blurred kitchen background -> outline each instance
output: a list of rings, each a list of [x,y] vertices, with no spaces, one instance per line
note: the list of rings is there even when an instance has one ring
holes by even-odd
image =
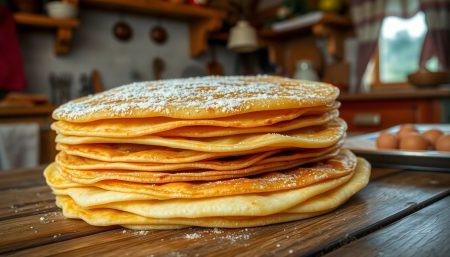
[[[450,56],[450,1],[446,0],[236,0],[66,0],[60,1],[38,0],[0,0],[0,170],[32,166],[50,162],[55,156],[54,134],[49,128],[52,109],[69,100],[136,81],[212,75],[239,75],[272,74],[301,79],[331,82],[341,89],[341,115],[348,123],[350,132],[376,131],[402,123],[450,123],[450,95],[449,78]]]

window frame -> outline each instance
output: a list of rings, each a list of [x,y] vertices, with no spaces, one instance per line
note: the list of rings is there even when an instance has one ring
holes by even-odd
[[[380,46],[380,39],[382,31],[382,27],[381,27],[380,28],[380,33],[378,38],[377,47],[373,56],[371,60],[373,63],[373,70],[371,76],[372,83],[372,88],[377,89],[397,88],[398,89],[411,89],[415,87],[413,85],[409,83],[407,77],[404,81],[398,82],[383,82],[381,79],[381,72],[380,65],[381,67],[380,56],[379,48]],[[382,22],[382,26],[383,26],[384,21],[385,17]],[[419,64],[419,69],[420,67],[420,62]]]
[[[397,82],[384,82],[381,80],[380,67],[380,59],[379,48],[377,47],[373,56],[372,59],[374,66],[373,71],[371,76],[372,80],[372,88],[375,89],[385,89],[389,88],[396,89],[410,89],[414,87],[409,83],[407,79],[405,81]]]

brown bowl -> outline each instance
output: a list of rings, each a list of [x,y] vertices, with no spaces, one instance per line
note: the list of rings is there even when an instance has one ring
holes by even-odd
[[[442,84],[448,83],[450,80],[450,73],[442,71],[436,72],[429,71],[425,69],[422,69],[418,71],[409,75],[408,76],[408,82],[413,85],[419,88],[424,88],[435,87]]]

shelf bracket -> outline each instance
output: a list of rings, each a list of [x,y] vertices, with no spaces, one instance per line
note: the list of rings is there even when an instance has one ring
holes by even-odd
[[[214,18],[209,19],[202,19],[194,21],[190,23],[190,53],[192,57],[196,57],[205,52],[208,48],[208,34],[212,31],[220,29],[223,20]]]
[[[329,26],[322,24],[317,24],[313,26],[313,31],[315,35],[320,36],[327,38],[327,50],[329,55],[337,59],[335,60],[342,61],[344,58],[344,51],[345,31],[341,29],[335,27]]]
[[[68,53],[70,49],[70,43],[73,37],[73,33],[72,29],[68,28],[58,28],[57,30],[54,51],[55,49],[55,54],[59,55],[63,55]]]

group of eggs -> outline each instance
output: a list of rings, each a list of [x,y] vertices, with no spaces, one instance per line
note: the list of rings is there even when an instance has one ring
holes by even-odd
[[[396,133],[391,133],[386,131],[381,133],[378,137],[376,141],[376,145],[378,149],[382,149],[391,150],[395,149],[406,150],[434,150],[446,152],[450,152],[450,134],[446,134],[439,129],[435,128],[427,130],[422,133],[420,133],[414,125],[410,124],[401,125],[399,131]]]

